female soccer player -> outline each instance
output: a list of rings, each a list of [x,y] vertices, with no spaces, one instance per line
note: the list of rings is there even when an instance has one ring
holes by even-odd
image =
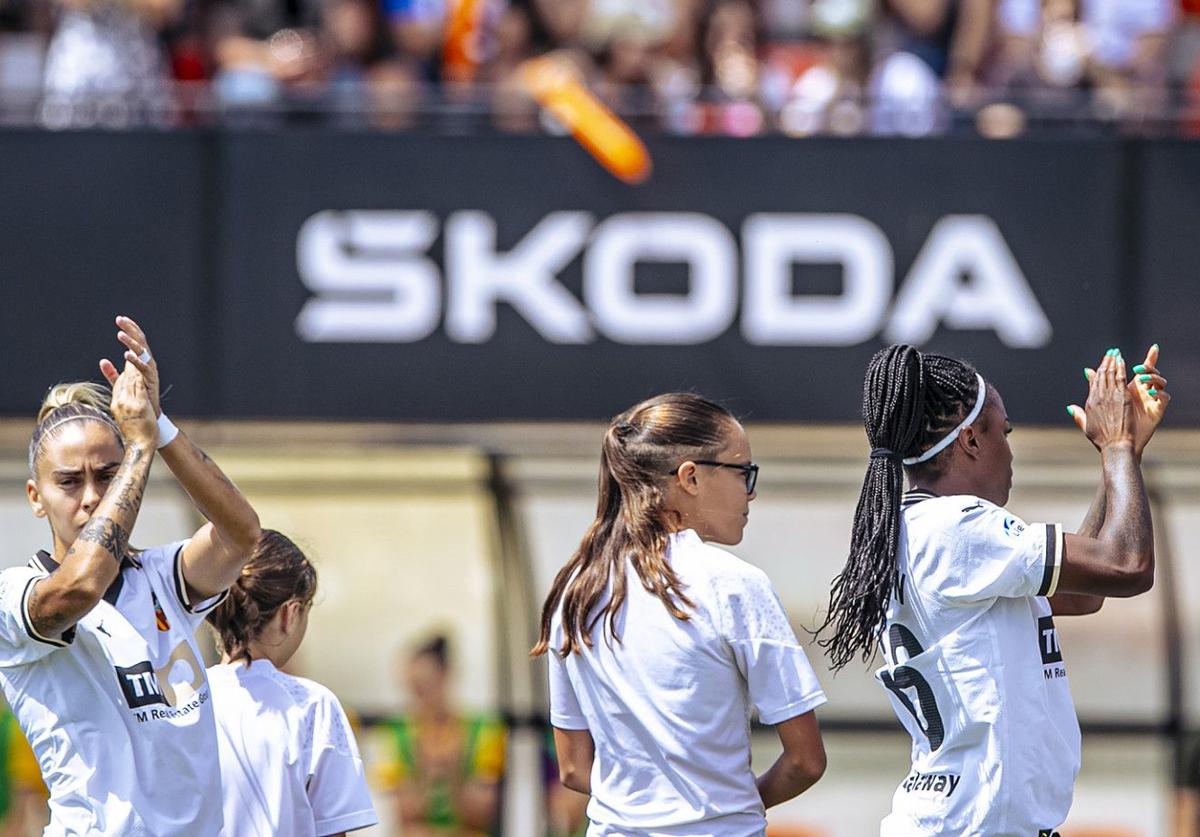
[[[341,834],[378,823],[365,780],[361,758],[348,719],[334,694],[316,682],[281,672],[304,638],[317,583],[316,570],[295,544],[277,531],[264,530],[262,539],[223,602],[209,616],[223,654],[221,663],[209,669],[219,744],[225,827],[221,834],[253,836],[271,834],[307,837]]]
[[[111,400],[102,387],[86,384],[61,385],[50,390],[30,442],[27,494],[35,516],[49,519],[53,549],[36,554],[27,565],[0,572],[0,685],[39,761],[50,792],[48,834],[102,834],[213,835],[221,826],[221,810],[210,802],[220,794],[215,733],[208,684],[192,632],[237,576],[259,537],[259,521],[253,509],[217,467],[163,416],[157,421],[157,368],[143,333],[132,320],[120,316],[118,337],[127,349],[121,374],[107,359],[100,367],[113,386]],[[208,522],[187,541],[137,551],[128,545],[156,448]]]
[[[1095,502],[1078,534],[1063,534],[1058,524],[1027,524],[1005,511],[1012,479],[1011,427],[999,392],[963,361],[896,344],[878,352],[867,369],[863,409],[871,457],[855,517],[849,559],[833,586],[826,644],[836,670],[860,653],[867,660],[880,640],[885,662],[876,675],[913,740],[911,771],[895,792],[892,811],[881,826],[882,837],[1047,837],[1067,818],[1080,758],[1080,736],[1053,616],[1095,612],[1107,596],[1132,596],[1147,591],[1153,582],[1154,555],[1150,512],[1140,470],[1141,453],[1160,422],[1168,398],[1154,347],[1136,379],[1127,385],[1124,359],[1112,349],[1091,377],[1086,408],[1069,408],[1101,455],[1102,483]],[[912,489],[901,495],[904,472]]]
[[[709,543],[732,545],[741,542],[758,473],[744,429],[726,409],[697,395],[678,393],[648,399],[616,417],[602,444],[597,515],[575,554],[558,573],[542,613],[540,640],[532,653],[549,655],[551,717],[563,785],[590,795],[588,835],[710,835],[714,837],[759,837],[765,833],[765,809],[802,793],[823,775],[825,756],[814,709],[826,700],[802,649],[798,645],[776,593],[763,572]],[[779,733],[785,752],[757,781],[750,768],[750,707]]]

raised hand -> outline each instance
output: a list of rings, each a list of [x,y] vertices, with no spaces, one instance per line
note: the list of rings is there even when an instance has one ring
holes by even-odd
[[[1171,396],[1166,389],[1167,382],[1157,367],[1160,351],[1157,343],[1149,348],[1144,362],[1133,368],[1134,377],[1126,386],[1134,404],[1134,425],[1133,438],[1136,452],[1140,456],[1159,425]],[[1074,404],[1067,409],[1081,430],[1087,434],[1087,415],[1083,409]],[[1092,381],[1096,373],[1092,368],[1085,368],[1084,373],[1087,380]]]
[[[135,444],[153,451],[156,446],[158,435],[157,423],[144,377],[137,367],[127,363],[125,369],[112,381],[113,387],[111,406],[112,415],[127,444]]]
[[[115,321],[118,328],[117,339],[125,346],[124,359],[127,365],[133,365],[142,374],[155,417],[161,415],[160,394],[160,382],[156,359],[151,351],[144,332],[134,320],[125,316],[118,316]],[[115,385],[118,377],[116,366],[106,358],[99,362],[101,372],[110,383]]]
[[[1134,445],[1137,421],[1134,407],[1135,393],[1127,386],[1125,364],[1118,349],[1110,349],[1105,355],[1097,369],[1089,375],[1089,395],[1084,408],[1072,404],[1067,408],[1072,417],[1091,442],[1099,449],[1103,449],[1106,445],[1127,442]]]
[[[1166,389],[1167,381],[1161,375],[1157,366],[1160,352],[1158,344],[1154,344],[1149,348],[1144,362],[1133,368],[1134,376],[1128,386],[1134,396],[1135,418],[1135,450],[1140,455],[1156,431],[1162,420],[1171,397]]]

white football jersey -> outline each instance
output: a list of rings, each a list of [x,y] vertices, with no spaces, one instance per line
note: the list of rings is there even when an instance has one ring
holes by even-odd
[[[224,835],[228,837],[254,837],[267,834],[310,837],[348,832],[378,823],[364,775],[363,764],[348,720],[334,693],[316,682],[279,672],[269,660],[259,658],[248,665],[240,662],[215,666],[209,669],[218,734],[225,815]]]
[[[754,708],[763,724],[774,725],[809,712],[827,702],[821,686],[793,632],[779,598],[765,573],[687,530],[671,535],[666,556],[694,606],[686,622],[673,617],[659,598],[644,588],[630,562],[626,562],[626,601],[615,619],[622,642],[612,642],[603,620],[593,626],[592,647],[564,659],[553,649],[549,655],[551,724],[560,729],[590,731],[595,747],[587,837],[763,837],[767,823],[751,766],[750,718]],[[560,607],[551,624],[551,649],[561,648],[564,638]]]
[[[38,635],[26,610],[32,584],[58,568],[48,554],[40,553],[26,566],[0,571],[0,686],[34,752],[50,792],[50,822],[45,835],[216,835],[221,826],[220,786],[215,728],[206,674],[193,635],[206,610],[220,602],[222,595],[194,605],[188,601],[181,573],[182,542],[148,549],[123,562],[118,578],[102,600],[60,639]]]
[[[875,677],[887,690],[894,710],[912,737],[912,770],[895,792],[891,814],[881,824],[881,837],[1036,837],[1060,826],[1067,816],[1080,763],[1080,733],[1048,597],[1055,592],[1061,567],[1062,533],[1058,524],[1026,524],[991,502],[969,495],[938,497],[910,491],[902,502],[897,588],[888,609],[882,639],[884,663]]]

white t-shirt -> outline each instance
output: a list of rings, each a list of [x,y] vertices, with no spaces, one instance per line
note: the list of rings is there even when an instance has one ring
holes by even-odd
[[[1080,761],[1080,733],[1047,596],[1055,592],[1061,567],[1062,535],[1057,524],[1026,524],[985,499],[966,495],[939,497],[910,491],[902,502],[898,588],[888,609],[882,643],[885,662],[875,676],[887,690],[895,712],[912,737],[912,770],[894,793],[892,813],[882,822],[881,837],[1031,837],[1062,825],[1068,814]]]
[[[802,648],[798,644],[772,584],[761,570],[703,541],[691,530],[672,535],[666,556],[695,606],[687,622],[673,618],[660,599],[646,591],[627,561],[627,599],[615,622],[623,642],[611,643],[603,619],[594,628],[592,648],[564,659],[553,649],[549,656],[551,721],[557,729],[590,731],[595,745],[589,809],[589,837],[644,835],[661,837],[749,837],[764,834],[765,813],[751,768],[750,745],[751,706],[764,724],[776,724],[811,711],[826,699]],[[562,647],[561,610],[551,622],[551,649]]]
[[[316,682],[282,673],[269,660],[259,659],[248,665],[241,662],[209,668],[219,744],[225,825],[222,834],[231,837],[257,837],[261,835],[288,835],[294,837],[334,834],[366,827],[378,823],[365,779],[362,761],[348,720],[334,693]]]
[[[181,573],[182,542],[149,549],[126,561],[107,595],[60,640],[38,636],[27,613],[27,599],[34,582],[58,568],[45,552],[34,557],[27,566],[0,571],[0,685],[36,756],[50,792],[48,835],[216,835],[221,826],[221,810],[211,802],[221,794],[216,739],[207,677],[193,635],[207,610],[222,600],[220,595],[194,606],[187,599]]]

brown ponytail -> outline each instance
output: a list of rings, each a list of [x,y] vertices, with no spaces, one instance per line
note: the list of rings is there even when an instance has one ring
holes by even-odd
[[[309,604],[315,594],[317,582],[316,570],[303,553],[290,539],[277,531],[265,529],[252,557],[228,592],[226,599],[212,611],[208,617],[222,651],[234,660],[243,659],[249,662],[248,644],[259,637],[281,606],[294,599]]]
[[[550,650],[550,624],[561,602],[564,642],[559,652],[564,656],[591,646],[591,633],[599,619],[606,620],[611,637],[619,642],[615,620],[626,598],[625,560],[630,560],[644,589],[657,596],[676,619],[688,620],[687,608],[693,607],[672,567],[664,560],[668,538],[674,528],[665,504],[669,473],[684,461],[714,456],[727,443],[730,427],[738,425],[735,417],[723,407],[700,396],[687,393],[669,393],[643,401],[615,418],[605,433],[601,453],[596,516],[571,559],[559,571],[543,607],[539,641],[530,653],[537,657]],[[611,594],[602,609],[593,613],[611,586]]]

